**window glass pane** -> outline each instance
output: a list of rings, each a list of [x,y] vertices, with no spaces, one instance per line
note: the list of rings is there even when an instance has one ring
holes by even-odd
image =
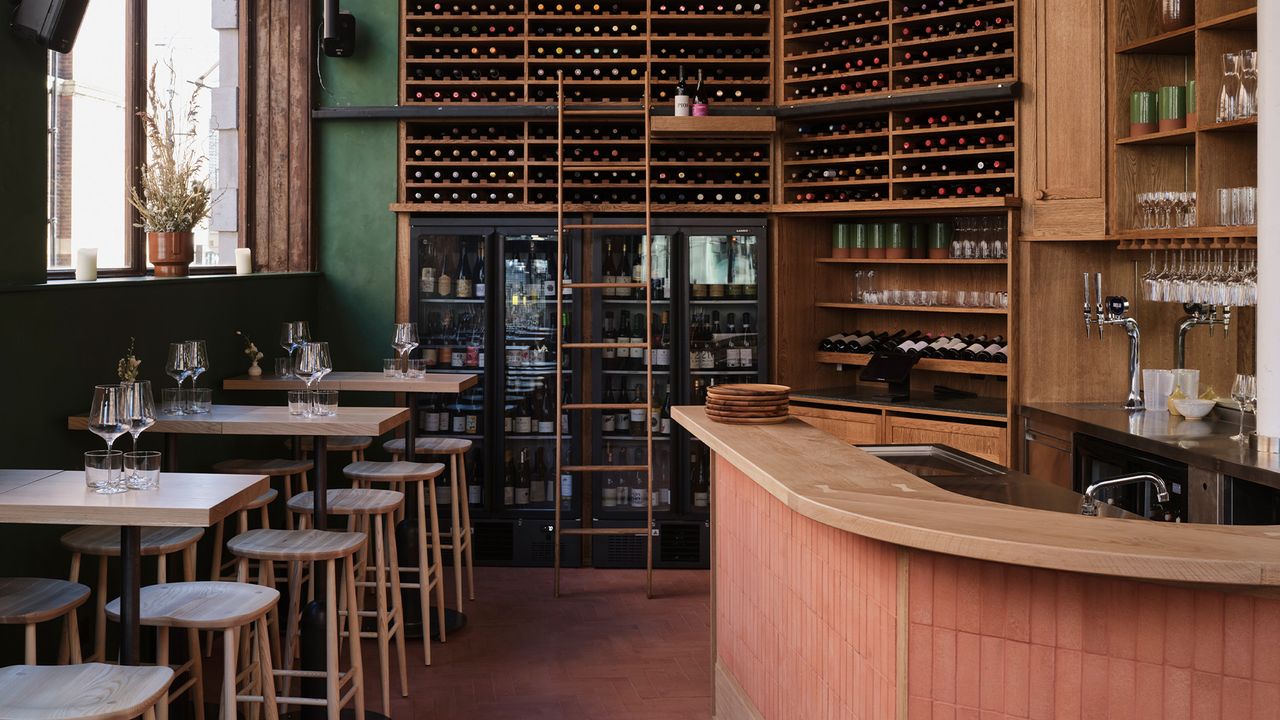
[[[77,248],[97,248],[99,268],[126,267],[125,162],[124,154],[125,24],[124,2],[95,2],[88,5],[72,54],[49,53],[49,200],[48,264],[50,268],[71,268]]]
[[[159,63],[157,74],[157,90],[163,97],[171,90],[180,109],[184,114],[193,95],[197,106],[194,150],[205,157],[205,178],[214,191],[214,202],[218,197],[218,135],[212,113],[212,90],[219,85],[219,37],[211,22],[212,0],[197,0],[189,2],[174,2],[170,0],[147,0],[148,63]],[[233,265],[236,240],[234,233],[220,233],[213,230],[207,218],[195,230],[195,265]],[[167,64],[172,64],[173,73],[168,72]]]

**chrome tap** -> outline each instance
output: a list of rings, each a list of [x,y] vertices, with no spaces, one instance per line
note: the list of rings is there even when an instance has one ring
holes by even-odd
[[[1098,516],[1096,493],[1105,487],[1142,482],[1148,482],[1155,486],[1157,502],[1168,502],[1170,498],[1166,482],[1158,476],[1151,473],[1138,473],[1106,479],[1092,484],[1085,489],[1080,514],[1088,516]]]
[[[1221,317],[1219,317],[1219,307],[1214,305],[1184,304],[1184,311],[1189,314],[1178,323],[1175,341],[1174,369],[1181,369],[1185,368],[1185,346],[1187,333],[1194,327],[1198,325],[1207,326],[1212,337],[1214,325],[1222,325],[1225,338],[1229,333],[1231,310],[1229,306],[1221,306]]]
[[[1108,325],[1119,325],[1124,328],[1129,339],[1129,363],[1130,389],[1124,407],[1130,410],[1141,410],[1143,406],[1140,390],[1140,332],[1137,320],[1126,315],[1130,308],[1128,300],[1122,296],[1102,296],[1102,273],[1095,273],[1093,278],[1096,291],[1096,298],[1090,298],[1090,276],[1086,272],[1084,278],[1085,297],[1084,302],[1086,333],[1089,334],[1091,324],[1097,326],[1099,339],[1103,338],[1104,327]],[[1090,314],[1090,307],[1095,310]]]

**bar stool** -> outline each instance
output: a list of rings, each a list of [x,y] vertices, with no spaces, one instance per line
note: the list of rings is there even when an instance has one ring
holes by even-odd
[[[37,665],[36,649],[36,624],[67,616],[63,634],[64,647],[62,652],[67,653],[71,663],[81,663],[76,609],[86,601],[90,592],[88,587],[80,583],[44,578],[0,578],[0,625],[25,625],[25,647],[24,664]]]
[[[396,491],[372,489],[341,489],[327,491],[327,507],[329,514],[348,516],[348,529],[366,533],[373,546],[373,561],[370,567],[370,548],[361,549],[356,572],[356,588],[374,589],[376,610],[364,612],[359,605],[355,610],[359,617],[375,617],[376,631],[360,633],[360,638],[377,638],[379,649],[382,710],[389,714],[390,692],[389,649],[391,637],[396,641],[402,697],[407,697],[407,674],[399,566],[395,534],[395,514],[404,505],[404,494]],[[306,492],[291,498],[287,504],[288,510],[300,514],[300,527],[306,527],[314,506],[313,492]],[[389,610],[387,581],[388,569],[390,576],[392,606]],[[374,581],[367,580],[370,570],[374,576]],[[363,602],[362,592],[356,601]]]
[[[373,438],[368,436],[329,436],[326,440],[327,452],[332,453],[351,452],[351,462],[359,462],[365,459],[365,450],[371,446]],[[313,452],[314,442],[312,436],[302,436],[300,446],[304,457],[310,457]],[[294,439],[290,438],[285,444],[292,448]]]
[[[468,599],[474,601],[474,569],[465,460],[465,456],[472,446],[472,441],[466,439],[419,437],[415,443],[415,454],[426,455],[428,460],[436,456],[447,456],[450,467],[451,523],[449,531],[441,533],[442,539],[447,541],[441,549],[451,550],[455,577],[458,612],[463,609],[462,566],[465,558],[468,583]],[[402,437],[384,442],[383,447],[397,460],[404,454],[405,442]]]
[[[439,520],[434,510],[436,500],[435,479],[442,474],[444,467],[441,463],[414,463],[402,461],[390,462],[365,461],[348,465],[343,473],[354,482],[359,481],[364,484],[387,483],[405,493],[410,483],[416,484],[417,535],[418,567],[400,567],[401,576],[416,574],[417,582],[407,582],[401,579],[400,587],[419,590],[422,620],[425,626],[430,616],[430,593],[435,591],[440,641],[446,642],[444,607],[444,595]],[[424,664],[431,665],[430,638],[424,627]],[[428,498],[433,512],[425,512]],[[429,516],[430,536],[427,532]],[[432,554],[428,560],[428,548]]]
[[[169,651],[169,629],[174,628],[187,629],[190,633],[223,631],[223,683],[221,720],[235,720],[237,702],[262,702],[269,720],[278,719],[267,616],[278,602],[279,592],[273,588],[234,582],[208,582],[183,582],[143,587],[140,592],[139,615],[141,624],[157,628],[157,666],[168,667]],[[186,683],[162,696],[157,703],[157,720],[167,720],[169,703],[189,686],[203,687],[202,668],[197,655],[195,660],[175,669],[176,675],[189,670],[190,676]],[[248,631],[254,631],[253,650],[246,659],[246,667],[237,669],[240,644],[237,637],[241,628],[245,628],[244,644],[248,644]],[[119,621],[119,598],[109,602],[106,610],[111,619]],[[202,691],[197,691],[196,717],[203,717]],[[239,693],[242,678],[246,694]]]
[[[232,459],[219,462],[213,466],[213,470],[220,473],[266,475],[272,478],[282,478],[282,489],[285,499],[294,495],[293,480],[295,476],[299,479],[298,492],[305,491],[308,487],[307,473],[313,469],[314,464],[311,460],[270,458],[271,459]],[[292,518],[286,511],[285,516],[285,529],[292,529]]]
[[[96,588],[94,651],[89,660],[95,662],[105,660],[105,641],[106,627],[105,614],[108,562],[109,558],[120,556],[120,528],[116,526],[83,526],[64,534],[60,540],[63,547],[72,552],[69,580],[76,583],[79,579],[82,555],[97,556],[99,560]],[[141,553],[142,557],[153,556],[157,558],[156,580],[162,584],[167,582],[167,561],[170,554],[182,553],[182,580],[194,582],[196,570],[195,553],[197,543],[204,533],[202,528],[156,527],[141,529]],[[199,654],[198,637],[192,635],[190,652]]]
[[[213,581],[236,581],[236,558],[223,559],[225,524],[225,518],[215,525],[212,556],[209,579]],[[266,492],[241,507],[237,512],[237,534],[248,532],[250,511],[259,510],[260,528],[270,528],[269,505],[279,496],[275,488],[268,488]],[[211,657],[213,649],[213,631],[208,631],[205,651],[206,657]]]
[[[339,629],[337,593],[337,562],[343,561],[344,591],[347,607],[356,608],[354,556],[367,541],[363,533],[314,530],[292,530],[258,529],[234,537],[228,543],[228,549],[240,559],[238,574],[242,582],[248,581],[248,560],[259,560],[259,585],[274,577],[273,562],[289,563],[288,616],[281,667],[274,670],[274,676],[286,678],[283,693],[276,698],[280,705],[305,705],[327,707],[329,718],[337,718],[342,708],[353,698],[356,717],[363,718],[365,714],[361,642],[348,642],[350,668],[345,674],[340,672],[339,651],[341,636]],[[291,668],[300,622],[300,576],[302,563],[323,563],[323,574],[317,575],[317,569],[312,569],[312,577],[324,577],[327,662],[325,671],[295,670]],[[294,678],[324,677],[326,690],[324,699],[290,696],[290,682]],[[359,614],[349,613],[347,618],[350,637],[359,637]],[[344,695],[341,690],[347,683],[352,686]]]
[[[147,720],[155,720],[155,704],[165,692],[173,676],[172,669],[159,667],[115,666],[97,663],[61,666],[18,665],[0,668],[0,698],[4,699],[0,714],[6,720],[127,720],[141,715]]]

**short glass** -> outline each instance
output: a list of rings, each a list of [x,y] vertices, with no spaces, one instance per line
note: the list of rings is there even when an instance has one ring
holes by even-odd
[[[295,416],[301,416],[305,417],[310,415],[311,407],[310,393],[306,390],[290,390],[288,393],[288,406],[290,415]]]
[[[194,388],[187,391],[188,395],[188,412],[196,414],[203,414],[211,412],[212,404],[212,389],[208,388]]]
[[[184,404],[185,394],[177,388],[163,388],[161,394],[161,405],[159,412],[166,414],[184,414]]]
[[[291,379],[293,375],[289,359],[288,357],[274,358],[274,373],[277,378],[282,379]]]
[[[123,464],[128,488],[135,490],[145,490],[158,489],[161,469],[161,453],[157,451],[132,451],[124,453]]]
[[[422,359],[410,359],[408,362],[408,368],[407,377],[418,379],[424,378],[426,374],[426,361]]]
[[[312,414],[319,416],[333,416],[337,414],[338,402],[338,390],[316,390],[312,392]]]
[[[398,359],[384,359],[383,364],[383,368],[384,376],[388,378],[397,378],[401,376],[400,365]]]
[[[84,453],[85,478],[87,487],[95,493],[104,494],[113,494],[128,491],[122,475],[123,463],[123,452],[111,450],[95,450]]]

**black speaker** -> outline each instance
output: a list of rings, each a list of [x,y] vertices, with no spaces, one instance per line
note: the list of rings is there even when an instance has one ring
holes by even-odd
[[[61,53],[67,53],[71,51],[89,0],[22,0],[14,11],[11,27],[17,35],[31,39],[40,45]]]
[[[323,39],[322,45],[324,54],[331,57],[349,57],[353,55],[355,48],[356,22],[353,14],[344,10],[336,14],[332,28],[326,27],[326,35]],[[328,34],[331,30],[332,34]]]

